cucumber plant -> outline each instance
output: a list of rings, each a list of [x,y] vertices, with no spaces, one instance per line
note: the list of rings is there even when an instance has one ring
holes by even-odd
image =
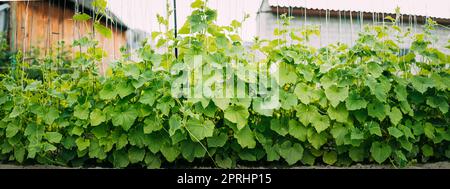
[[[249,162],[266,163],[285,163],[290,166],[324,164],[346,166],[356,163],[389,163],[402,166],[412,163],[445,160],[450,159],[449,96],[450,73],[449,68],[450,56],[434,47],[433,30],[436,23],[429,18],[423,33],[413,34],[396,26],[394,18],[391,25],[366,26],[353,46],[339,43],[317,48],[307,45],[311,37],[319,34],[318,28],[313,26],[302,28],[289,27],[290,17],[282,16],[281,27],[275,30],[276,39],[270,40],[255,38],[253,45],[247,48],[238,34],[242,23],[234,19],[230,26],[216,25],[217,12],[207,7],[204,1],[196,0],[191,6],[193,11],[175,39],[168,26],[167,17],[158,16],[159,23],[167,29],[152,33],[153,45],[147,40],[137,52],[141,60],[134,62],[125,57],[118,59],[103,75],[98,72],[98,63],[105,54],[92,37],[82,37],[72,45],[84,47],[71,58],[58,54],[43,58],[35,57],[33,67],[42,71],[42,78],[31,76],[25,68],[31,63],[23,61],[20,51],[7,61],[15,61],[16,65],[0,75],[0,159],[5,162],[52,164],[70,166],[108,165],[119,168],[134,165],[156,168],[184,161],[194,164],[230,168]],[[209,81],[215,81],[211,86],[227,97],[221,98],[210,93],[191,94]],[[209,70],[227,70],[226,76],[203,72],[200,79],[184,72],[194,68]],[[270,90],[255,94],[252,86],[264,79],[275,81]],[[400,44],[407,38],[412,39],[410,51],[402,54]],[[80,21],[92,19],[82,14],[76,14],[73,18]],[[241,83],[243,87],[222,84],[227,80]],[[95,1],[100,11],[106,6],[105,1]],[[65,72],[55,70],[55,65],[70,70]],[[173,86],[184,86],[188,82],[188,87],[178,91]],[[179,57],[173,55],[173,48],[179,48]],[[98,32],[108,37],[108,32]],[[234,96],[242,93],[244,97]]]

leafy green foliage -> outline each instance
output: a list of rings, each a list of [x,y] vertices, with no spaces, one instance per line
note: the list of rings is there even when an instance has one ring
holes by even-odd
[[[239,129],[243,128],[247,123],[247,122],[249,115],[248,110],[245,108],[241,106],[229,106],[224,112],[224,118],[228,120],[233,123],[236,123],[238,128]]]
[[[285,141],[285,142],[281,144],[279,148],[279,152],[280,156],[284,158],[286,162],[290,165],[292,165],[301,160],[303,156],[304,149],[299,143],[295,143],[293,144],[289,141]]]
[[[392,149],[390,145],[378,142],[373,142],[370,149],[371,155],[371,156],[375,161],[379,163],[383,163],[386,159],[390,157],[392,152]]]
[[[94,109],[90,114],[90,118],[91,122],[90,120],[92,126],[96,126],[106,121],[106,115],[102,111],[98,109]]]
[[[367,107],[367,101],[363,98],[355,91],[353,91],[349,96],[346,101],[346,106],[347,110],[354,110],[363,109]]]
[[[137,111],[133,106],[128,106],[130,107],[118,107],[114,108],[114,111],[112,115],[112,124],[115,126],[120,126],[126,131],[128,131],[131,127],[138,116],[138,112]]]
[[[334,107],[336,107],[340,102],[345,100],[348,96],[348,87],[339,87],[335,85],[333,85],[325,89],[325,94],[329,101],[330,99],[330,104]]]
[[[256,141],[254,137],[254,134],[251,129],[247,126],[237,132],[234,136],[237,140],[237,141],[241,146],[243,148],[255,148],[256,144]]]
[[[213,122],[209,120],[205,121],[194,119],[190,119],[186,124],[186,128],[194,139],[194,141],[201,140],[207,137],[211,137],[213,134],[214,128],[214,124]]]
[[[434,85],[432,80],[430,78],[421,76],[415,76],[411,79],[411,83],[414,88],[421,93],[422,93],[426,92],[428,88],[432,87]]]
[[[158,48],[167,44],[167,50],[158,54],[154,47],[146,43],[137,51],[143,60],[135,63],[125,56],[109,67],[104,74],[100,74],[98,66],[104,53],[89,36],[79,39],[72,44],[87,47],[73,56],[64,58],[64,68],[78,68],[68,72],[60,72],[50,68],[61,61],[62,54],[50,55],[44,59],[36,58],[34,67],[44,73],[41,78],[32,77],[27,71],[12,68],[0,74],[0,161],[33,162],[72,166],[95,162],[116,167],[140,166],[150,168],[174,164],[179,161],[198,162],[229,169],[244,161],[285,162],[289,165],[324,163],[330,165],[347,165],[354,162],[369,163],[393,163],[400,165],[415,161],[448,160],[450,156],[449,117],[449,92],[450,74],[448,68],[449,56],[430,46],[433,42],[429,32],[412,35],[393,26],[374,26],[365,28],[354,45],[333,44],[318,49],[305,45],[312,35],[318,34],[317,27],[289,28],[289,17],[282,16],[281,27],[276,30],[277,39],[270,41],[257,39],[251,48],[244,48],[238,34],[243,22],[234,19],[230,26],[216,26],[217,11],[207,8],[204,0],[197,0],[191,5],[193,11],[175,40],[170,29],[151,34]],[[253,89],[252,85],[265,79],[274,81],[271,91],[248,98],[236,98],[231,93],[250,93],[234,86],[224,92],[225,98],[216,98],[203,94],[197,98],[190,98],[187,91],[175,91],[173,85],[181,83],[178,79],[182,70],[190,66],[197,55],[203,57],[199,66],[207,70],[215,68],[230,71],[231,79],[243,83],[246,88]],[[397,38],[392,38],[389,33],[398,33],[412,38],[411,50],[407,55],[399,56]],[[100,24],[99,16],[94,16],[95,30],[105,36],[112,34]],[[98,14],[105,12],[106,0],[94,0],[93,4]],[[243,68],[235,68],[229,64],[218,65],[232,60],[245,63]],[[74,17],[75,21],[87,21],[91,17],[78,12]],[[17,68],[30,66],[17,53]],[[158,15],[159,24],[168,26],[168,19]],[[300,43],[285,43],[285,34]],[[218,80],[222,78],[205,74],[203,79]],[[175,47],[180,51],[177,59],[172,53]],[[196,82],[189,86],[196,90],[201,87]],[[268,78],[255,77],[258,70]],[[261,65],[269,65],[270,69],[256,69]],[[244,70],[251,73],[247,75],[239,72]],[[264,54],[258,59],[254,54]],[[181,96],[172,95],[176,92]]]
[[[85,13],[76,13],[73,17],[74,20],[77,21],[86,21],[92,18],[91,16]]]

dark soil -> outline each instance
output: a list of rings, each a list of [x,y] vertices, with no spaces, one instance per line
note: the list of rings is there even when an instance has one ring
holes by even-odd
[[[391,165],[378,165],[374,164],[368,165],[357,164],[348,167],[328,166],[308,166],[286,167],[276,167],[283,169],[283,168],[296,169],[396,169],[400,167],[395,167]],[[21,165],[5,164],[0,164],[0,169],[86,169],[82,167],[76,168],[57,166],[43,165],[24,165],[26,166]],[[437,162],[435,163],[418,164],[407,166],[400,169],[450,169],[450,162]],[[239,166],[238,164],[237,169],[263,169],[274,168],[272,167],[257,167]],[[111,168],[97,167],[90,167],[89,169],[109,169]],[[207,169],[211,167],[192,167],[199,169]]]

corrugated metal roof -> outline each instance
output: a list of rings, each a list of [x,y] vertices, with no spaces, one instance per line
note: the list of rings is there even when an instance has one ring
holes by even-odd
[[[268,0],[269,5],[273,7],[291,7],[313,9],[317,9],[337,11],[350,11],[384,13],[395,13],[395,8],[400,6],[400,12],[403,14],[421,16],[426,16],[445,19],[450,19],[450,0]]]

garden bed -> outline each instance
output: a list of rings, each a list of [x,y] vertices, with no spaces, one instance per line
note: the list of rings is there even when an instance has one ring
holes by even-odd
[[[105,53],[88,35],[73,43],[84,50],[71,57],[63,53],[43,58],[35,57],[33,68],[41,70],[38,78],[26,72],[30,65],[20,52],[11,58],[15,62],[0,78],[0,161],[9,162],[75,166],[86,165],[108,165],[119,168],[133,167],[148,168],[183,166],[180,162],[208,167],[233,168],[244,162],[252,162],[260,168],[269,163],[282,164],[286,167],[299,168],[320,165],[346,166],[358,163],[367,164],[359,168],[388,168],[377,164],[393,164],[402,168],[412,162],[424,163],[450,160],[450,119],[449,112],[450,92],[450,56],[433,47],[432,31],[436,24],[432,19],[428,20],[423,33],[412,34],[399,28],[394,18],[391,23],[366,28],[354,45],[333,44],[318,49],[308,45],[309,39],[320,31],[315,27],[295,28],[289,26],[290,18],[282,15],[280,27],[275,32],[276,40],[255,40],[251,48],[246,48],[238,35],[242,24],[236,20],[229,26],[216,26],[217,12],[206,7],[203,1],[198,0],[191,5],[194,11],[180,31],[179,39],[174,39],[170,30],[153,33],[152,38],[157,45],[144,44],[137,52],[141,60],[133,61],[126,55],[116,61],[103,73],[98,70]],[[408,54],[399,54],[404,41],[412,40]],[[77,68],[70,72],[61,72],[52,68]],[[168,27],[167,19],[159,17],[160,25]],[[211,71],[224,72],[228,73],[218,76]],[[440,163],[421,166],[440,167]],[[199,88],[207,92],[195,93]],[[205,72],[194,72],[201,68]]]

